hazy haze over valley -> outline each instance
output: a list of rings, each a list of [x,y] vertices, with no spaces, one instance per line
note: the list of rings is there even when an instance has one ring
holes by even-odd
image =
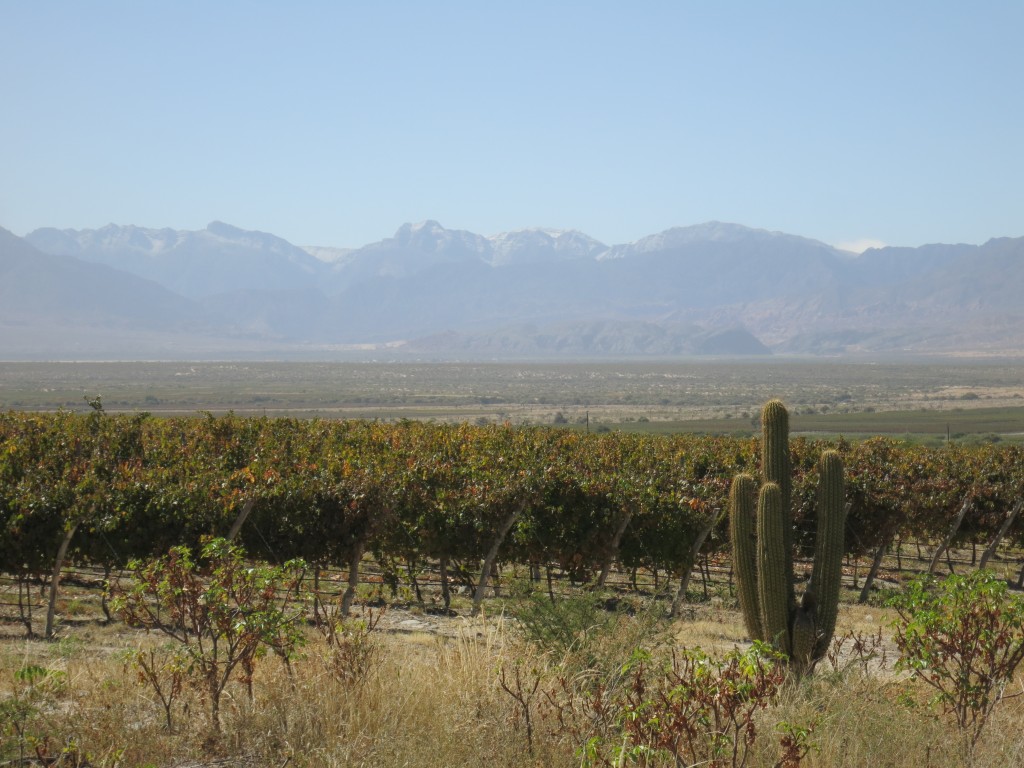
[[[626,244],[604,244],[582,232],[530,229],[487,236],[424,222],[402,225],[391,238],[352,249],[300,248],[274,235],[213,222],[204,230],[186,231],[110,225],[94,230],[38,229],[21,239],[6,231],[0,235],[0,269],[3,275],[0,356],[9,359],[85,358],[332,357],[368,351],[390,357],[499,359],[862,354],[1017,354],[1024,331],[1024,312],[1018,298],[1024,285],[1024,238],[996,238],[980,246],[954,245],[869,249],[859,256],[808,238],[718,222],[669,229]]]

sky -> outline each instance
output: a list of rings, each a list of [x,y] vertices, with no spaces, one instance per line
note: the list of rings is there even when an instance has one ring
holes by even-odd
[[[1024,2],[883,2],[576,1],[258,2],[0,0],[0,226],[22,236],[39,227],[97,228],[109,223],[202,230],[213,219],[278,235],[297,245],[352,247],[390,237],[401,224],[429,219],[484,235],[530,227],[580,230],[608,244],[626,243],[666,229],[714,220],[797,234],[852,248],[869,244],[981,243],[994,236],[1024,237],[1024,48]]]

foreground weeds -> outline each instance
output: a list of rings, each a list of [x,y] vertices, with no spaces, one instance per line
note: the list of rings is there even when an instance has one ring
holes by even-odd
[[[743,633],[739,615],[717,608],[672,625],[643,609],[597,613],[575,605],[559,620],[568,627],[522,629],[513,618],[452,619],[452,636],[386,632],[375,614],[355,615],[331,631],[308,626],[305,646],[287,663],[274,653],[257,660],[252,673],[252,699],[245,680],[233,680],[225,686],[217,734],[204,690],[184,683],[163,699],[139,672],[136,651],[161,651],[165,639],[120,625],[81,627],[63,641],[7,640],[0,647],[0,764],[28,765],[27,758],[64,756],[58,765],[125,766],[481,766],[713,765],[778,766],[959,766],[963,759],[954,723],[932,703],[933,690],[896,669],[891,636],[879,634],[895,614],[877,610],[873,629],[860,617],[854,629],[840,617],[836,651],[800,682],[785,676],[769,651],[736,642],[728,650],[702,652]],[[1024,760],[1022,696],[996,706],[972,753],[976,766],[1017,766]]]

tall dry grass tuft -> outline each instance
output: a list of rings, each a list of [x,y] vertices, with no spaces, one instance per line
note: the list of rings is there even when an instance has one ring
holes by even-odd
[[[902,681],[848,671],[839,675],[816,675],[795,683],[787,690],[779,704],[765,714],[766,727],[777,729],[779,723],[798,723],[813,728],[809,740],[813,747],[806,763],[818,766],[852,766],[885,765],[894,767],[955,766],[956,747],[948,748],[949,730],[927,710]],[[763,766],[773,765],[776,754],[773,743],[765,740],[763,753],[756,764]]]
[[[282,666],[264,665],[256,684],[260,693],[253,707],[239,709],[231,727],[231,752],[250,754],[256,761],[269,761],[285,755],[297,766],[351,766],[480,765],[481,761],[498,766],[524,765],[525,742],[510,724],[512,717],[510,704],[501,693],[495,666],[502,653],[504,631],[500,624],[484,621],[466,621],[454,638],[391,636],[377,638],[380,650],[373,668],[357,680],[337,672],[336,660],[323,654],[323,649],[310,649],[290,678]]]

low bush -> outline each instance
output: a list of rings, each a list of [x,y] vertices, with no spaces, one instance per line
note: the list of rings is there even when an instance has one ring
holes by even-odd
[[[979,739],[995,707],[1002,698],[1024,656],[1024,599],[1008,592],[1007,584],[990,572],[980,571],[965,575],[952,575],[941,581],[926,578],[912,581],[904,592],[890,601],[900,617],[893,625],[894,638],[900,652],[897,668],[906,670],[935,690],[934,702],[954,718],[961,737],[964,761],[970,762]]]

